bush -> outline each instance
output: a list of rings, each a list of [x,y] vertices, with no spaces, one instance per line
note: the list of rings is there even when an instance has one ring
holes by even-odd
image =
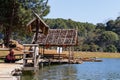
[[[114,45],[110,45],[106,47],[104,51],[107,52],[117,52],[117,49]]]

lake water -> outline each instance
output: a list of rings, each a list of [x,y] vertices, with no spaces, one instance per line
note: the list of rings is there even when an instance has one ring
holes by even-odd
[[[22,78],[22,80],[120,80],[120,59],[103,59],[102,58],[103,62],[85,62],[81,64],[73,64],[57,65],[51,66],[43,68],[40,69],[39,72],[34,75],[24,75]]]

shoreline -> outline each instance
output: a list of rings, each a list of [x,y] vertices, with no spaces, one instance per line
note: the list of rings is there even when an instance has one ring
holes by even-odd
[[[73,53],[74,57],[92,57],[105,58],[120,58],[120,53],[116,53],[104,52],[86,52],[78,51],[74,51]],[[49,50],[45,50],[45,54],[57,54],[56,51],[57,50],[51,50],[47,49]],[[6,51],[0,51],[0,58],[1,56],[5,56],[10,52]],[[23,54],[23,52],[21,51],[15,51],[15,54]],[[62,54],[66,54],[68,57],[69,53],[68,51],[67,51],[63,51]]]
[[[94,57],[99,58],[120,58],[120,53],[112,53],[98,52],[74,52],[74,57],[76,58],[80,57],[81,58],[89,57],[88,58]]]
[[[19,68],[20,69],[22,69],[23,65],[12,63],[1,63],[0,61],[0,79],[3,80],[9,80],[7,79],[12,80],[20,80],[20,75],[19,77],[17,76],[13,76],[11,73],[12,71]],[[73,54],[74,56],[74,58],[94,58],[92,57],[99,58],[120,58],[120,53],[109,53],[95,52],[79,52],[75,51]],[[68,56],[68,53],[64,52],[62,53],[65,54]]]

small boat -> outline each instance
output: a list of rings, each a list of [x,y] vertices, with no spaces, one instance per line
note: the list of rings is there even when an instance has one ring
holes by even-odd
[[[97,60],[94,60],[94,62],[101,62],[103,61],[99,59],[95,59]]]

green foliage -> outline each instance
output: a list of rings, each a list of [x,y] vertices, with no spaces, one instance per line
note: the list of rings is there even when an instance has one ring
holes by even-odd
[[[0,21],[2,25],[6,25],[7,26],[11,24],[11,22],[15,23],[11,25],[15,25],[18,24],[19,20],[18,13],[17,15],[19,8],[18,10],[19,6],[19,2],[18,4],[17,0],[0,0]],[[17,20],[17,21],[16,22],[16,20]]]
[[[98,23],[97,22],[96,29],[100,29],[104,31],[105,29],[105,25],[102,23]]]
[[[112,20],[110,20],[106,23],[107,27],[106,25],[106,30],[110,31],[114,29],[115,22]]]
[[[46,16],[49,12],[50,7],[47,5],[46,5],[48,1],[48,0],[47,1],[43,0],[26,0],[28,1],[24,0],[0,0],[0,25],[1,31],[0,29],[1,33],[5,34],[4,35],[4,42],[7,47],[9,45],[9,41],[11,37],[12,34],[14,33],[18,33],[18,35],[25,36],[26,33],[27,35],[26,25],[29,21],[33,19],[34,15],[33,15],[32,11],[35,11],[38,15],[39,13],[41,17]],[[35,4],[35,7],[30,8],[30,6],[34,6]]]
[[[93,43],[93,44],[90,45],[90,51],[95,52],[97,52],[99,50],[99,46]]]
[[[73,21],[72,19],[68,19],[68,20],[60,18],[54,19],[44,19],[47,25],[48,24],[51,29],[74,29],[78,30],[78,39],[79,44],[75,49],[75,50],[88,51],[101,51],[112,52],[116,52],[116,51],[120,52],[120,43],[119,39],[120,35],[120,17],[118,17],[114,20],[110,20],[105,23],[106,24],[100,23],[98,23],[95,25],[91,23],[85,22],[87,23],[77,22]],[[26,35],[27,33],[26,27],[25,27],[28,22],[33,19],[34,16],[32,12],[33,11],[40,15],[42,17],[46,16],[50,11],[50,6],[46,5],[48,1],[49,0],[0,0],[0,32],[4,34],[4,39],[7,39],[12,38],[21,41],[22,43],[26,43],[30,41],[31,41],[32,37],[31,37],[33,34]],[[12,36],[9,35],[13,34],[12,35]],[[5,38],[8,37],[10,38]],[[106,46],[107,45],[109,46]]]
[[[88,44],[84,44],[83,46],[82,44],[82,51],[89,51],[90,50],[90,46]]]
[[[102,23],[98,23],[95,25],[90,23],[86,23],[76,22],[70,19],[67,20],[59,18],[57,19],[45,19],[45,21],[49,26],[50,28],[55,29],[77,29],[78,31],[78,35],[79,39],[78,37],[79,46],[75,47],[75,50],[88,51],[105,51],[110,52],[112,51],[113,53],[113,50],[108,49],[109,47],[106,48],[106,45],[111,45],[109,44],[116,46],[116,51],[120,51],[120,50],[119,46],[120,48],[119,42],[120,44],[119,40],[120,34],[119,30],[120,32],[120,17],[119,17],[115,20],[110,20],[104,24]]]
[[[106,42],[110,42],[119,40],[119,38],[117,34],[111,31],[105,31],[105,33],[104,31],[102,35],[101,33],[101,40]]]
[[[48,14],[50,10],[50,6],[47,5],[48,1],[49,0],[20,0],[17,2],[21,3],[22,7],[26,10],[30,10],[33,11],[38,14],[38,15],[42,17],[47,15]]]
[[[106,47],[104,51],[107,52],[117,52],[117,47],[116,49],[115,45],[110,45]]]

